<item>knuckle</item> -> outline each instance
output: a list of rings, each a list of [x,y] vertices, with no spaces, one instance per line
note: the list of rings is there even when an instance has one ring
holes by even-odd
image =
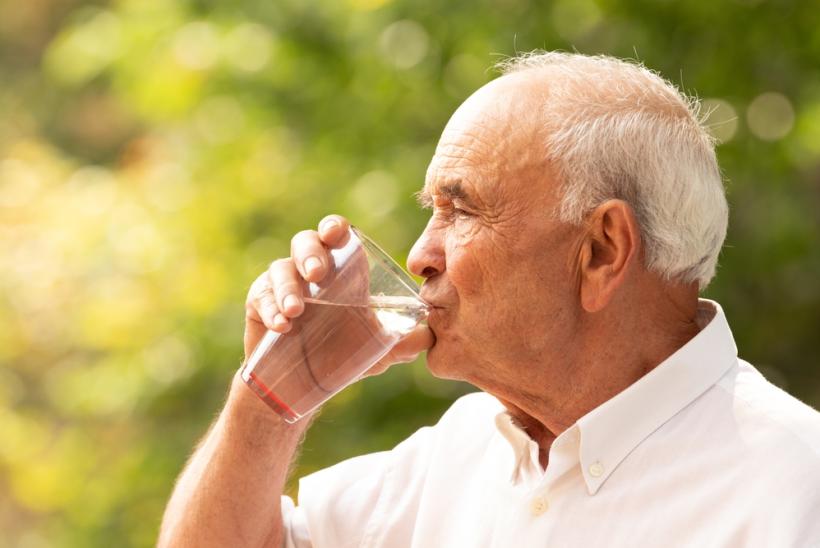
[[[291,243],[291,255],[297,262],[302,260],[305,256],[320,254],[321,247],[323,247],[317,231],[303,231],[296,235]]]
[[[246,300],[251,300],[255,295],[259,294],[267,283],[267,272],[263,272],[252,282],[248,290]]]
[[[251,288],[247,296],[245,304],[245,308],[254,308],[255,304],[259,299],[262,294],[262,288]]]
[[[259,294],[254,298],[250,300],[246,303],[246,310],[255,312],[257,315],[267,311],[270,306],[276,307],[275,301],[272,297],[272,291],[268,290]]]
[[[264,323],[264,321],[262,317],[257,314],[253,314],[249,312],[245,314],[245,322]]]
[[[291,258],[280,258],[273,261],[270,266],[269,271],[274,271],[272,272],[280,271],[284,269],[289,269],[293,262]]]
[[[295,281],[283,281],[277,285],[276,290],[276,295],[283,295],[293,293],[300,293],[300,284]]]
[[[273,288],[267,287],[265,291],[260,294],[258,298],[258,305],[261,307],[268,306],[272,304],[276,305],[275,304],[274,293]]]
[[[291,240],[292,246],[296,245],[302,242],[311,241],[315,235],[315,231],[311,230],[303,230],[296,233]]]

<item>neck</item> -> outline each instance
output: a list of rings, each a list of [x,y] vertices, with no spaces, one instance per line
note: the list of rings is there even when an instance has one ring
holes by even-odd
[[[667,283],[659,283],[656,291],[645,291],[646,284],[638,295],[626,295],[599,313],[580,315],[573,339],[557,357],[555,353],[538,367],[545,374],[536,391],[531,387],[512,387],[501,395],[494,392],[541,449],[541,464],[545,466],[552,441],[584,415],[621,392],[657,366],[697,334],[699,329],[696,323],[697,305],[697,288],[672,286]],[[561,367],[555,368],[555,362],[562,362]]]

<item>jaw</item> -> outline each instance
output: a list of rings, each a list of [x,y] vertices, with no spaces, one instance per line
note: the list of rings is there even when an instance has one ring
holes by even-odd
[[[436,333],[436,344],[428,350],[426,362],[428,371],[436,378],[465,382],[489,393],[495,393],[501,381],[498,377],[500,369],[485,360],[471,350],[477,350],[463,340],[445,333]]]
[[[463,357],[454,355],[450,350],[458,347],[453,345],[454,342],[446,340],[446,336],[440,334],[433,330],[437,342],[427,351],[426,362],[427,369],[434,377],[449,380],[464,380],[459,372],[464,370],[466,361]]]

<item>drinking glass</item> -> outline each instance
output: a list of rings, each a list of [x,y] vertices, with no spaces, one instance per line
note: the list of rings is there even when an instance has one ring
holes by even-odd
[[[405,336],[427,317],[429,306],[420,298],[418,285],[397,263],[376,244],[355,227],[351,227],[340,243],[329,250],[330,268],[325,278],[319,283],[304,283],[303,288],[305,307],[302,315],[292,319],[292,329],[284,334],[268,330],[255,348],[243,368],[241,376],[250,388],[287,422],[292,423],[317,407],[357,379],[384,356]]]

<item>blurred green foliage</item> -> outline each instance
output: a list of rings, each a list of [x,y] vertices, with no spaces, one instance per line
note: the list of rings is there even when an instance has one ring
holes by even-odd
[[[0,546],[145,546],[153,544],[164,504],[189,452],[217,412],[242,354],[243,298],[250,282],[274,258],[287,253],[289,236],[333,211],[348,215],[401,260],[427,219],[412,202],[439,134],[451,112],[471,91],[495,76],[488,68],[502,56],[539,47],[639,58],[687,91],[705,98],[728,186],[733,218],[718,277],[706,294],[725,305],[742,355],[805,402],[820,405],[817,340],[820,329],[820,14],[815,2],[790,0],[671,1],[559,0],[555,1],[301,0],[121,0],[113,2],[68,0],[0,0],[0,491]],[[432,379],[421,361],[355,385],[329,403],[307,438],[297,476],[367,450],[385,449],[437,416],[466,386]]]

